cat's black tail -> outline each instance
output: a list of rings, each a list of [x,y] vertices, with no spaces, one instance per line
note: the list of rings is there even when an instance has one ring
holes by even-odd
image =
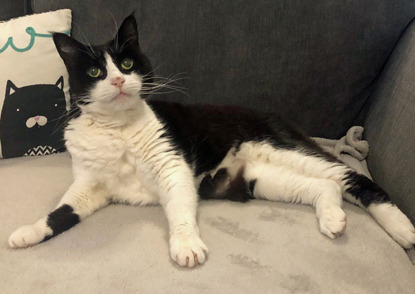
[[[379,186],[367,177],[352,170],[348,170],[344,175],[342,179],[342,184],[346,200],[348,200],[362,207],[367,209],[371,204],[390,203],[390,199],[387,193]]]

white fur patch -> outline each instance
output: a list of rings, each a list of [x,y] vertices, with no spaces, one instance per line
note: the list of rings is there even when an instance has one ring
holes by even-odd
[[[21,227],[11,234],[8,241],[10,248],[23,248],[35,245],[41,242],[47,236],[52,235],[52,230],[47,226],[46,222],[46,218],[44,218],[32,225],[26,225]]]
[[[375,219],[395,241],[399,243],[403,247],[408,249],[412,247],[415,242],[415,229],[406,215],[401,212],[398,207],[389,203],[384,203],[378,204],[372,203],[374,204],[369,205],[368,210]]]

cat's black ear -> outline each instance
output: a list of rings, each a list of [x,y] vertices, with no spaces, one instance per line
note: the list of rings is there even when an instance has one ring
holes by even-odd
[[[66,64],[69,60],[68,59],[72,58],[79,54],[84,46],[73,38],[65,34],[61,33],[53,33],[53,39],[56,47],[61,57],[65,62]]]
[[[18,88],[10,81],[12,80],[8,80],[6,86],[6,90],[5,97],[7,97],[14,93]]]
[[[63,90],[64,84],[63,76],[60,76],[60,77],[56,83],[55,85],[61,90]]]
[[[117,34],[118,42],[120,46],[124,45],[128,43],[137,46],[139,46],[138,37],[138,33],[136,20],[133,13],[124,20],[119,29]]]

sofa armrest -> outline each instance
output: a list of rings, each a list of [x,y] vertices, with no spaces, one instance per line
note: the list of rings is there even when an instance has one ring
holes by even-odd
[[[408,216],[415,224],[415,94],[415,18],[405,30],[379,78],[375,89],[371,97],[372,102],[365,123],[366,137],[370,144],[370,153],[368,159],[369,168],[374,178],[390,195],[392,199]]]

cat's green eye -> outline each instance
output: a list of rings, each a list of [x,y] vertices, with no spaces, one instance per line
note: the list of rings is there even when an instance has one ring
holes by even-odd
[[[101,69],[97,67],[93,66],[94,67],[90,67],[87,71],[87,74],[92,77],[95,78],[99,77],[101,74]]]
[[[125,58],[121,63],[121,67],[126,70],[127,70],[131,69],[134,63],[132,59],[128,58]]]

